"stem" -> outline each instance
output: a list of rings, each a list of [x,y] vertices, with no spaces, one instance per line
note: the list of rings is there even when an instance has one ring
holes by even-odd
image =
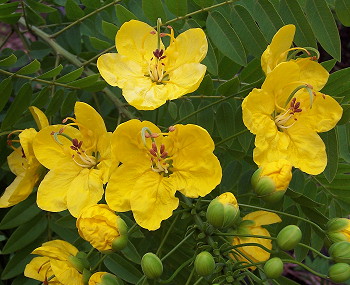
[[[169,256],[183,244],[186,240],[192,236],[194,232],[192,232],[189,234],[180,242],[170,251],[160,260],[163,261]]]
[[[194,274],[195,269],[194,266],[191,272],[185,285],[190,285],[190,283]]]
[[[215,146],[218,146],[228,141],[233,139],[234,138],[239,136],[249,131],[247,130],[249,129],[245,129],[241,131],[226,138],[215,144]]]
[[[332,258],[324,255],[320,252],[310,246],[307,245],[302,243],[298,243],[299,246],[306,248],[310,250],[318,255],[323,258],[328,260],[332,260]]]
[[[258,243],[242,243],[244,244],[239,244],[232,246],[228,249],[225,251],[231,251],[233,249],[240,248],[238,247],[253,246],[262,248],[265,251],[271,253],[273,253],[273,250],[271,250],[262,245]]]
[[[94,251],[94,247],[92,247],[90,251],[88,253],[86,257],[88,258],[90,255],[91,257],[91,255]]]
[[[296,261],[297,260],[282,259],[282,262],[285,263],[291,263],[296,264],[313,274],[322,278],[327,279],[328,277],[329,276],[325,275],[319,273],[315,271],[309,267],[300,262]]]
[[[188,260],[178,267],[174,273],[166,280],[160,280],[159,283],[163,284],[170,283],[176,276],[181,270],[193,261],[193,258],[192,258]]]
[[[132,234],[134,232],[135,228],[139,227],[138,226],[137,222],[136,224],[135,222],[128,231],[128,235]]]
[[[14,31],[12,28],[11,30],[6,36],[2,43],[0,45],[0,49],[6,44],[8,40],[12,35],[14,32]]]
[[[179,217],[179,215],[177,215],[174,219],[172,223],[168,229],[160,244],[156,253],[156,254],[159,258],[161,256],[159,255],[161,251],[164,244],[173,228]]]
[[[91,269],[91,271],[95,271],[97,268],[103,261],[107,256],[107,254],[104,254],[98,261],[96,265]]]
[[[282,212],[274,210],[264,208],[250,205],[244,204],[239,203],[239,206],[251,208],[255,209],[262,210],[275,213],[278,214],[287,216],[298,219],[311,224],[312,225],[320,231],[324,233],[324,231],[320,226],[313,222],[304,218],[287,213]]]
[[[107,52],[111,51],[111,50],[115,49],[115,45],[113,45],[113,46],[107,49],[100,53],[88,60],[84,62],[83,62],[82,66],[86,66],[87,65],[94,61],[102,55],[106,53]]]
[[[200,284],[200,283],[203,279],[203,277],[201,277],[192,285],[195,285]]]
[[[121,0],[117,0],[110,3],[95,10],[81,18],[73,22],[69,25],[64,28],[56,33],[52,34],[51,37],[52,38],[54,38],[58,36],[67,30],[83,21],[88,18],[96,14],[105,9],[118,3],[119,2],[123,1]]]

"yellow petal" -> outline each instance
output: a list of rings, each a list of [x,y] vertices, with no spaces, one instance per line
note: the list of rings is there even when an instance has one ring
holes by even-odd
[[[37,163],[37,160],[34,154],[33,147],[33,142],[37,134],[37,132],[35,129],[31,128],[30,129],[26,129],[19,134],[20,143],[23,149],[26,159],[29,165],[30,164]]]
[[[54,139],[54,136],[50,134],[53,132],[57,132],[64,127],[64,133],[72,138],[76,138],[80,141],[82,140],[82,136],[78,129],[69,126],[57,125],[53,125],[45,128],[40,131],[37,135],[34,140],[33,147],[35,155],[41,164],[43,164],[46,168],[51,169],[60,169],[63,167],[69,169],[79,170],[81,168],[76,164],[75,164],[71,156],[72,155],[70,147],[72,144],[72,142],[66,138],[62,136],[57,136],[62,145]]]
[[[288,53],[286,52],[291,46],[294,38],[295,30],[295,26],[290,24],[291,25],[286,25],[279,29],[272,39],[271,44],[267,48],[262,55],[261,59],[261,63],[263,71],[267,74],[273,70],[278,64],[286,60]]]
[[[37,203],[40,208],[47,211],[55,212],[59,212],[67,209],[67,200],[66,196],[72,182],[75,179],[79,172],[66,171],[64,172],[56,172],[52,170],[46,175],[40,184],[38,189],[37,196]]]
[[[296,101],[299,101],[302,111],[299,116],[298,120],[302,124],[308,125],[312,129],[317,132],[325,132],[330,130],[335,127],[335,126],[342,116],[343,110],[337,101],[331,97],[317,92],[314,93],[312,106],[310,110],[310,98],[308,92],[304,92],[296,96]]]
[[[47,279],[49,279],[53,274],[50,263],[50,259],[47,257],[36,257],[31,260],[29,264],[26,265],[24,272],[24,276],[43,282]],[[49,284],[61,284],[55,277],[51,279],[50,280]]]
[[[136,62],[131,60],[126,57],[116,53],[107,53],[100,56],[97,61],[97,66],[100,73],[103,78],[109,85],[113,86],[117,86],[122,89],[129,81],[133,81],[135,79],[144,77],[144,74],[147,74],[146,70],[143,70],[142,66]]]
[[[49,126],[49,124],[48,120],[46,116],[41,110],[34,106],[30,106],[29,109],[39,129],[40,130],[48,126]]]
[[[178,198],[175,197],[176,187],[172,182],[172,180],[150,170],[144,173],[137,181],[134,186],[130,198],[130,202],[135,220],[140,226],[149,230],[155,230],[159,228],[162,221],[170,217],[173,211],[177,208],[179,203]]]
[[[261,166],[262,170],[260,176],[261,174],[261,177],[265,176],[270,177],[273,181],[275,185],[277,191],[282,190],[286,190],[292,178],[292,164],[288,161],[284,159],[280,159],[280,160],[269,163],[266,164]]]
[[[112,167],[111,148],[111,142],[112,134],[111,132],[107,132],[99,137],[97,144],[97,149],[99,153],[100,157],[98,161],[98,164],[96,168],[101,171],[101,176],[104,184],[108,182],[109,177],[112,170],[111,167]],[[114,162],[113,168],[118,166],[120,161],[115,158],[114,159],[113,164]]]
[[[74,246],[67,242],[62,240],[54,240],[43,243],[41,247],[36,248],[31,254],[35,254],[59,260],[66,260],[70,256],[75,256],[78,252],[77,248],[74,247]]]
[[[8,165],[12,173],[16,175],[17,176],[21,175],[23,176],[26,169],[28,167],[27,160],[23,157],[22,148],[18,148],[17,150],[12,152],[7,158]]]
[[[65,284],[84,285],[82,273],[81,275],[70,263],[63,261],[51,259],[53,260],[50,261],[52,270],[58,280],[63,284]]]
[[[268,225],[276,223],[281,222],[281,219],[277,214],[265,211],[256,211],[246,215],[243,219],[244,220],[251,220],[255,222],[255,226]]]
[[[198,63],[202,61],[205,57],[207,53],[208,47],[207,39],[203,30],[198,28],[193,28],[195,29],[190,29],[180,34],[170,45],[166,50],[165,53],[166,56],[165,63],[168,69],[172,70],[177,68],[182,65],[190,63]]]
[[[153,56],[153,51],[157,49],[158,36],[155,32],[154,28],[143,22],[135,20],[131,20],[123,24],[117,33],[115,41],[117,50],[120,54],[129,58],[129,59],[139,63],[141,65],[145,65]]]
[[[103,183],[101,179],[101,172],[96,169],[88,169],[86,168],[81,170],[77,176],[72,181],[67,192],[67,207],[72,216],[77,217],[83,208],[95,204],[102,199],[103,191]]]

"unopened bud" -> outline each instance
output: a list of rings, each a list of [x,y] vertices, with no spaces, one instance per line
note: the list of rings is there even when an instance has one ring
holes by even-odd
[[[112,242],[112,247],[113,251],[118,251],[122,250],[127,246],[128,242],[128,237],[127,235],[123,235],[115,238]]]
[[[206,276],[211,274],[214,272],[215,266],[215,262],[213,257],[209,252],[205,251],[204,251],[200,253],[196,256],[196,258],[194,264],[195,269],[198,275],[202,276]]]
[[[120,279],[114,275],[110,273],[104,272],[96,272],[90,277],[88,285],[124,285],[124,282]]]
[[[158,256],[150,252],[145,254],[142,258],[141,263],[142,270],[146,277],[150,279],[155,279],[161,276],[163,272],[163,265],[161,261]]]
[[[326,226],[327,237],[333,242],[346,241],[350,242],[350,220],[345,218],[334,218],[329,221]]]
[[[267,277],[271,279],[276,279],[280,277],[283,271],[283,263],[281,259],[277,257],[274,257],[267,261],[264,266],[264,271]]]
[[[333,260],[339,263],[345,263],[350,264],[350,242],[344,241],[339,241],[341,242],[334,243],[329,249],[329,253]]]
[[[213,200],[211,202],[208,207],[206,214],[207,221],[212,225],[217,228],[226,228],[234,225],[238,218],[240,213],[237,201],[234,195],[229,192],[225,192],[227,193],[222,194]]]
[[[332,265],[329,269],[329,274],[328,272],[329,277],[333,282],[338,283],[342,283],[350,279],[350,265],[345,263],[339,263]]]
[[[302,233],[299,227],[295,225],[289,225],[282,229],[277,236],[277,243],[279,247],[283,250],[290,250],[295,248],[295,247],[300,241],[302,237]]]

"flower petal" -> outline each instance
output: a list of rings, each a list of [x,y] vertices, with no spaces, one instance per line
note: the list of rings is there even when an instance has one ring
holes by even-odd
[[[180,34],[170,45],[166,50],[165,53],[166,56],[165,63],[168,69],[173,70],[178,68],[179,66],[190,63],[198,63],[202,61],[205,57],[207,53],[208,47],[207,39],[203,30],[198,28],[194,28],[186,31]]]
[[[33,147],[33,143],[36,136],[37,135],[37,131],[34,129],[32,128],[28,128],[30,129],[26,129],[19,134],[20,143],[23,149],[23,151],[25,155],[25,157],[29,165],[34,163],[38,163],[38,162],[34,154]]]
[[[155,230],[159,228],[162,221],[168,218],[172,215],[173,210],[177,208],[179,203],[178,198],[175,197],[176,189],[172,179],[163,176],[151,170],[149,170],[142,175],[136,182],[131,193],[130,198],[131,209],[132,209],[135,220],[140,226],[149,230]]]
[[[255,222],[255,226],[268,225],[276,223],[281,222],[281,219],[277,214],[265,211],[256,211],[246,215],[243,219],[244,220],[251,220]]]
[[[72,216],[77,217],[83,208],[95,204],[102,199],[103,191],[103,183],[101,177],[101,171],[94,169],[88,169],[86,168],[81,170],[71,183],[67,192],[67,207]]]
[[[65,284],[84,285],[83,279],[83,275],[81,274],[68,262],[57,260],[51,259],[50,261],[52,270],[58,280],[63,284]]]
[[[12,173],[16,175],[16,176],[23,175],[26,170],[27,166],[28,166],[27,161],[23,156],[22,152],[22,148],[18,148],[10,154],[7,158],[8,165]]]
[[[35,121],[37,126],[38,126],[39,130],[43,129],[45,127],[49,126],[49,124],[48,120],[46,116],[41,110],[34,106],[30,106],[29,109]]]
[[[74,256],[78,253],[78,249],[74,247],[74,246],[67,242],[62,240],[54,240],[43,243],[41,247],[39,247],[34,250],[33,250],[32,254],[35,254],[59,260],[66,260],[70,256]]]
[[[50,259],[47,257],[36,257],[31,260],[29,264],[26,265],[24,272],[24,276],[43,282],[44,282],[46,278],[50,278],[53,274],[52,269],[51,271]],[[62,284],[56,280],[58,279],[54,277],[54,278],[50,279],[50,285],[53,284]]]

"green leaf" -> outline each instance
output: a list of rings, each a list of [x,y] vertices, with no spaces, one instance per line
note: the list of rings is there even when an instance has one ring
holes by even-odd
[[[191,101],[187,100],[184,100],[181,104],[179,110],[179,117],[182,118],[183,118],[194,112],[194,107]],[[193,122],[193,116],[190,117],[182,122],[182,124],[194,123]]]
[[[10,97],[12,93],[13,84],[12,83],[12,78],[11,77],[4,79],[0,84],[0,95],[1,93],[0,100],[0,112],[4,108]]]
[[[77,96],[76,91],[72,91],[67,94],[66,97],[63,102],[61,108],[61,113],[62,117],[64,117],[70,115],[73,111],[75,103],[77,100]]]
[[[209,14],[206,23],[208,34],[212,41],[223,54],[235,62],[241,65],[246,65],[246,57],[244,49],[241,42],[237,35],[228,22],[221,13],[215,11]]]
[[[236,4],[231,10],[231,17],[230,17],[233,28],[237,34],[240,38],[244,46],[248,52],[252,55],[256,57],[260,57],[263,52],[266,48],[268,44],[266,40],[252,17],[248,11],[242,6]]]
[[[156,25],[157,19],[160,18],[161,18],[162,22],[166,22],[166,15],[164,10],[163,5],[161,0],[142,0],[142,8],[144,12],[144,13],[149,20]]]
[[[344,102],[348,102],[350,99],[350,81],[348,80],[350,76],[350,68],[346,68],[335,72],[331,74],[326,85],[322,90],[323,93],[328,94],[334,97],[340,97],[344,96]]]
[[[43,13],[51,13],[57,11],[56,9],[48,6],[44,4],[37,1],[31,0],[27,0],[26,3],[33,9],[38,12]]]
[[[77,20],[83,17],[84,15],[84,13],[76,2],[72,0],[67,0],[65,6],[66,14],[67,18],[73,20]]]
[[[349,143],[347,133],[347,126],[345,125],[341,125],[343,126],[337,126],[336,128],[338,140],[339,148],[339,156],[343,159],[348,163],[350,163],[350,154]]]
[[[122,250],[121,251],[124,256],[131,261],[137,264],[141,264],[141,257],[137,250],[130,240],[129,239],[127,247]]]
[[[47,225],[47,220],[44,215],[40,215],[29,222],[21,225],[15,230],[6,243],[2,251],[3,254],[8,254],[24,248],[35,240],[40,237],[43,232],[46,231]]]
[[[171,101],[169,101],[168,104],[168,111],[170,115],[173,120],[176,120],[178,111],[177,104]]]
[[[70,82],[80,77],[83,72],[83,67],[81,67],[63,76],[56,80],[56,82],[63,83],[64,83]]]
[[[235,133],[235,129],[234,122],[235,124],[234,115],[234,111],[230,103],[226,102],[222,102],[224,103],[221,103],[216,111],[216,117],[215,119],[217,128],[221,138],[224,139],[234,134]],[[227,144],[228,146],[231,145],[232,141],[228,141]]]
[[[335,3],[335,10],[338,17],[338,18],[343,25],[347,27],[350,27],[350,1],[348,0],[336,0]]]
[[[55,115],[58,112],[62,105],[64,97],[64,90],[62,89],[58,89],[55,93],[49,104],[45,113],[45,114],[47,117]]]
[[[19,2],[16,1],[16,2],[1,4],[0,7],[0,16],[4,16],[9,15],[16,11],[18,6]]]
[[[111,254],[107,256],[107,257],[104,261],[105,266],[114,274],[120,278],[132,284],[136,284],[141,277],[143,276],[141,272],[134,266],[119,255],[115,254]]]
[[[37,13],[34,9],[29,6],[25,6],[26,17],[29,24],[36,25],[44,25],[45,23],[45,19]]]
[[[0,60],[0,66],[8,66],[12,65],[17,62],[17,57],[13,54],[11,54],[11,55],[7,57],[4,59]]]
[[[50,99],[49,93],[50,91],[51,90],[49,86],[45,86],[41,91],[34,94],[33,96],[34,98],[32,103],[30,104],[33,106],[35,106],[39,108],[43,108],[47,103]]]
[[[213,95],[214,93],[214,85],[212,79],[208,73],[203,79],[201,83],[196,92],[198,94],[209,96]]]
[[[2,16],[0,16],[0,22],[3,22],[9,24],[16,24],[22,15],[21,13],[15,13],[11,14]]]
[[[99,39],[95,37],[89,37],[91,45],[96,49],[99,50],[103,50],[108,48],[112,46],[109,42]]]
[[[208,7],[212,5],[214,1],[212,0],[193,0],[196,4],[203,8],[206,7]]]
[[[36,59],[27,65],[23,67],[18,71],[15,73],[23,75],[29,74],[32,74],[36,72],[40,69],[40,62]]]
[[[112,40],[114,40],[117,32],[118,31],[118,27],[115,25],[111,23],[107,22],[103,20],[102,21],[102,29],[105,36]]]
[[[100,1],[92,0],[82,0],[82,3],[87,7],[92,9],[96,9],[100,7],[101,7],[101,3]]]
[[[187,0],[176,0],[178,1],[170,0],[165,0],[165,2],[168,8],[174,15],[179,16],[183,16],[187,14]]]
[[[337,137],[335,129],[333,129],[325,133],[321,133],[320,135],[324,142],[326,147],[327,157],[327,165],[323,173],[330,184],[333,180],[337,172],[338,164],[339,152],[338,148]]]
[[[328,6],[327,2],[324,0],[307,0],[305,12],[309,22],[317,39],[324,49],[332,56],[339,61],[341,61],[341,49],[339,33],[333,16],[331,11]]]
[[[76,81],[70,82],[69,85],[71,86],[83,88],[93,85],[98,79],[101,76],[98,74],[95,74],[82,78]]]
[[[15,124],[18,120],[24,111],[26,111],[30,104],[32,95],[32,89],[30,84],[26,82],[19,91],[14,100],[10,106],[4,119],[1,126],[1,130],[3,130],[7,129]]]
[[[8,229],[16,227],[25,223],[31,220],[32,219],[41,212],[41,211],[36,204],[36,193],[34,193],[25,200],[16,205],[9,210],[2,220],[0,224],[0,229]]]
[[[236,77],[233,78],[227,81],[220,85],[217,89],[217,94],[219,95],[226,96],[231,95],[237,92],[239,88],[240,82],[239,84],[239,79]]]
[[[201,126],[206,129],[209,133],[212,133],[214,128],[214,121],[215,123],[214,116],[214,111],[212,107],[209,107],[197,113],[197,124]],[[210,102],[202,100],[201,99],[201,103],[199,105],[197,110],[198,110],[204,107],[210,103]]]
[[[39,76],[38,77],[38,78],[43,79],[52,78],[58,75],[62,71],[63,67],[61,64],[56,67],[50,70]]]
[[[323,66],[329,73],[335,65],[337,61],[335,60],[337,59],[330,59],[332,60],[325,61],[320,64]]]
[[[138,18],[131,12],[123,6],[119,4],[115,5],[116,15],[120,23],[122,24],[133,19],[137,20]]]

